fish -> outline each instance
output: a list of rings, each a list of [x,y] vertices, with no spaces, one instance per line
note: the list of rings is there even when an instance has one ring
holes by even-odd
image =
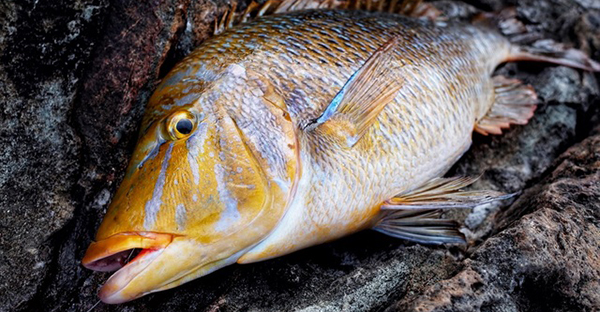
[[[465,244],[458,222],[441,218],[445,209],[471,207],[515,196],[492,190],[462,190],[477,178],[443,176],[471,145],[473,133],[499,134],[512,125],[526,124],[539,102],[533,88],[516,79],[493,75],[496,66],[508,61],[545,61],[590,71],[600,71],[600,65],[580,51],[560,46],[530,47],[515,44],[480,17],[472,23],[452,22],[413,2],[411,13],[402,15],[380,4],[369,10],[340,1],[287,0],[275,6],[253,4],[241,14],[230,13],[215,27],[217,34],[201,44],[170,71],[155,90],[146,107],[137,144],[124,177],[81,263],[89,270],[116,271],[101,288],[98,295],[104,303],[117,304],[180,285],[235,263],[244,264],[275,258],[369,228],[391,236],[424,244]]]

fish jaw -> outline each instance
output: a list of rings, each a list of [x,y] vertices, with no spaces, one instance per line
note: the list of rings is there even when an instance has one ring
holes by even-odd
[[[124,266],[127,257],[134,249],[153,250],[163,249],[169,245],[173,239],[174,235],[170,234],[149,232],[126,232],[113,235],[105,239],[90,244],[82,261],[83,266],[91,270],[105,272],[114,271]]]
[[[82,262],[85,267],[97,271],[119,270],[111,276],[99,291],[99,297],[106,304],[117,304],[133,300],[147,294],[172,288],[191,280],[205,275],[227,265],[234,263],[239,257],[242,252],[227,256],[227,248],[221,244],[204,245],[191,238],[162,233],[144,232],[133,233],[120,233],[91,244]],[[143,250],[127,264],[125,259],[133,250],[139,248]]]

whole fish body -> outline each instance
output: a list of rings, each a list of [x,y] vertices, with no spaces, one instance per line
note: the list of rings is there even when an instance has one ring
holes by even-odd
[[[206,41],[169,72],[148,103],[139,140],[125,177],[83,261],[91,269],[106,271],[121,268],[103,287],[99,297],[108,304],[127,301],[155,291],[171,288],[233,263],[248,263],[276,257],[368,228],[379,227],[384,233],[393,234],[412,211],[430,216],[428,210],[402,210],[403,202],[408,208],[411,201],[398,198],[398,194],[420,193],[412,198],[423,207],[438,208],[445,200],[434,190],[449,188],[461,182],[438,180],[470,146],[473,129],[489,134],[511,123],[525,123],[535,109],[535,93],[515,80],[491,78],[498,63],[528,57],[495,30],[462,23],[426,21],[393,14],[335,10],[311,10],[264,17],[238,26]],[[428,229],[397,236],[420,241],[445,242],[438,233],[427,239]],[[598,70],[597,63],[587,60],[569,66]],[[509,99],[524,105],[509,109],[494,104]],[[143,251],[125,266],[126,258],[133,248]]]

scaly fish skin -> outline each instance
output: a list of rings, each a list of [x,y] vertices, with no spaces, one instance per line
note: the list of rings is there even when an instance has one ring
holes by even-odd
[[[465,24],[427,22],[396,15],[355,11],[320,10],[269,16],[238,26],[208,40],[176,66],[157,89],[147,106],[139,141],[126,176],[113,201],[84,262],[90,268],[98,269],[102,257],[137,248],[148,248],[138,258],[115,274],[101,290],[101,298],[108,303],[124,302],[152,292],[171,288],[235,262],[246,263],[271,258],[371,227],[377,221],[381,203],[395,195],[419,186],[444,173],[470,145],[474,124],[485,115],[494,101],[493,83],[490,76],[495,67],[509,57],[511,47],[507,40],[492,31]],[[390,68],[404,84],[392,102],[386,106],[363,137],[351,149],[335,139],[345,128],[324,128],[317,131],[304,131],[304,126],[319,117],[346,82],[374,52],[393,37],[399,38]],[[184,118],[194,126],[188,135],[187,122],[179,123]],[[93,247],[101,242],[110,248]]]

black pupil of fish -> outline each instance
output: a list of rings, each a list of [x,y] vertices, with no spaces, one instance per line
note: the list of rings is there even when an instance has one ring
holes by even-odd
[[[191,120],[187,119],[182,119],[178,121],[176,125],[176,130],[180,133],[186,135],[192,132],[193,128],[193,124],[192,124]]]

